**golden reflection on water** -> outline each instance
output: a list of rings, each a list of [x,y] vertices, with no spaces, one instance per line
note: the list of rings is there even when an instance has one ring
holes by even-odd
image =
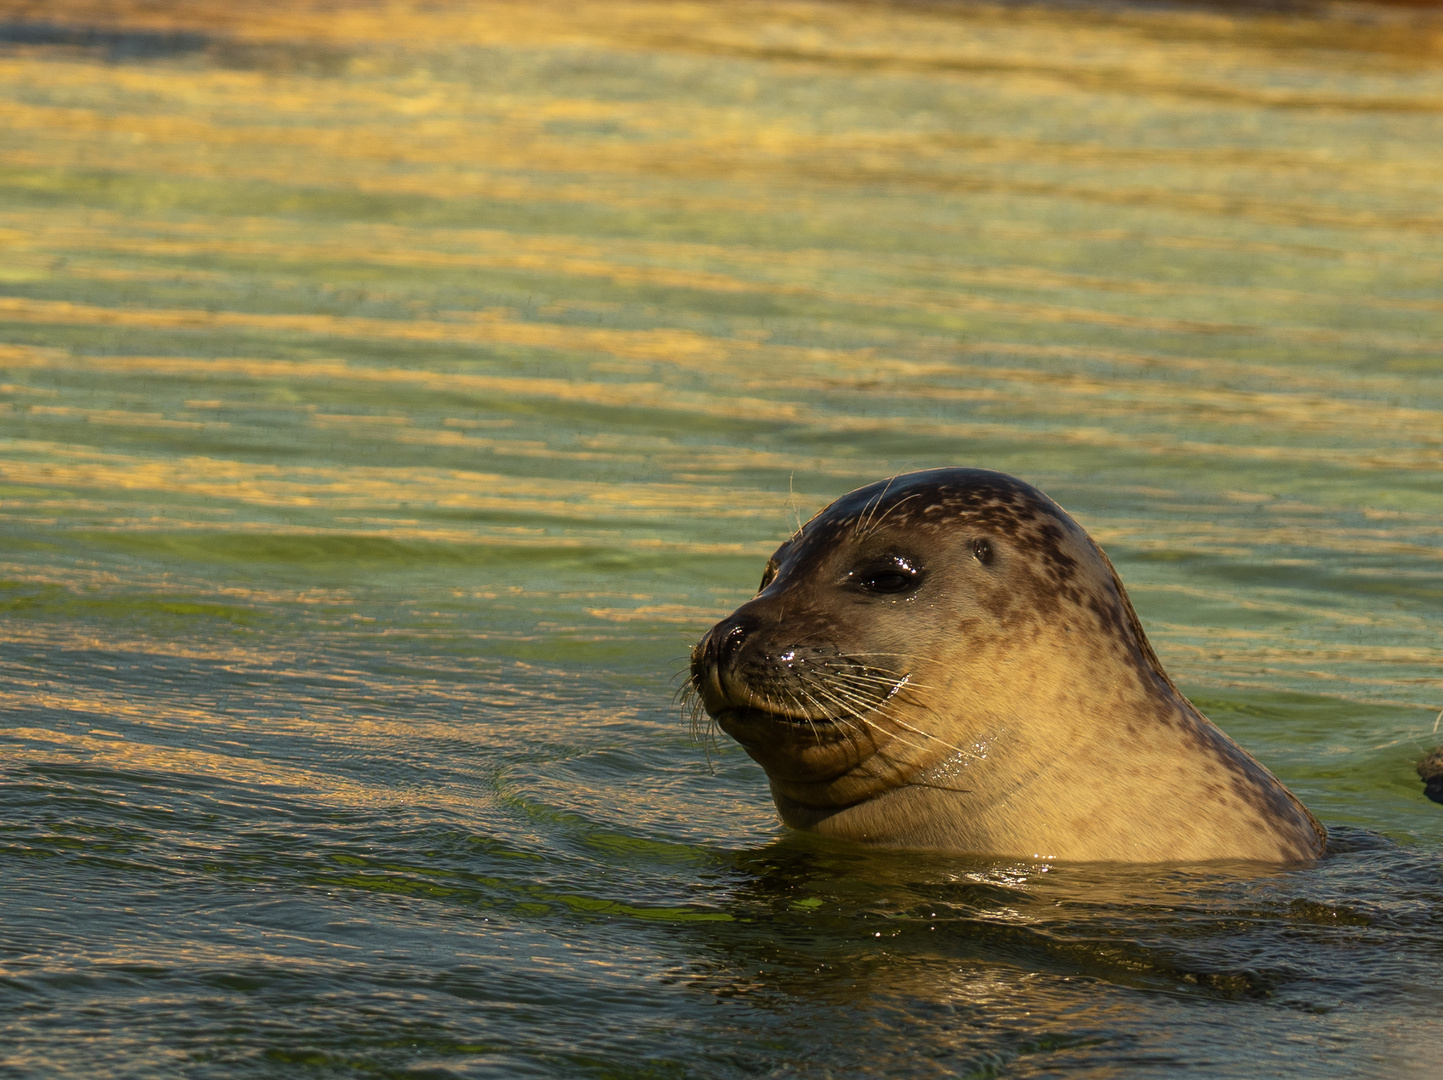
[[[313,558],[355,539],[495,551],[566,551],[735,560],[736,582],[682,595],[630,578],[598,600],[553,598],[569,618],[611,627],[698,628],[744,593],[757,559],[806,514],[851,485],[904,468],[964,462],[1016,471],[1054,490],[1116,554],[1169,663],[1211,684],[1312,691],[1437,708],[1440,497],[1432,479],[1443,466],[1443,23],[1418,12],[1311,18],[1221,12],[751,3],[166,5],[70,0],[45,6],[48,21],[201,35],[145,62],[114,62],[101,48],[14,43],[0,57],[0,165],[0,397],[3,514],[37,534],[199,559],[208,535],[304,539]],[[7,574],[86,589],[88,569],[13,557]],[[1342,587],[1316,584],[1347,563]]]
[[[1410,769],[1443,701],[1443,212],[1443,21],[1428,11],[1353,9],[1315,16],[1211,10],[807,2],[198,2],[0,0],[0,621],[7,745],[5,974],[56,1009],[7,1028],[50,1070],[95,1071],[96,1015],[124,1034],[138,1072],[241,1059],[323,1066],[601,1074],[856,1073],[858,1045],[876,1075],[1122,1073],[1184,1061],[1298,1067],[1297,1042],[1406,1067],[1436,1061],[1426,988],[1436,985],[1436,823]],[[967,864],[782,843],[760,779],[733,747],[703,761],[667,698],[690,641],[753,587],[766,554],[808,514],[849,488],[904,469],[949,464],[1000,467],[1049,490],[1109,549],[1173,675],[1316,809],[1344,846],[1317,868],[1239,872]],[[1412,849],[1347,833],[1348,823],[1414,840]]]

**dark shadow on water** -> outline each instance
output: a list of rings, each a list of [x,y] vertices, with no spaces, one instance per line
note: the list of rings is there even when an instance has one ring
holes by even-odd
[[[0,44],[28,46],[62,46],[100,52],[109,61],[118,63],[151,60],[201,52],[211,46],[213,40],[206,34],[183,31],[160,31],[62,24],[48,21],[0,20]]]
[[[46,20],[10,20],[0,20],[0,53],[8,46],[33,49],[48,48],[95,57],[114,64],[141,63],[180,59],[197,59],[221,68],[278,71],[315,75],[336,75],[344,72],[352,54],[346,51],[312,43],[255,43],[238,41],[225,36],[185,30],[166,31],[65,23]]]

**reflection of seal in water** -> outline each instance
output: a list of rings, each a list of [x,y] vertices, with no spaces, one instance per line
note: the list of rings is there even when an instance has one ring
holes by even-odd
[[[692,651],[691,685],[705,710],[765,768],[782,821],[792,827],[868,844],[989,855],[1128,861],[1236,859],[1287,861],[1320,856],[1326,837],[1321,827],[1281,783],[1198,712],[1165,675],[1107,558],[1079,525],[1041,492],[1005,474],[973,469],[939,469],[905,475],[850,492],[816,516],[774,553],[756,597],[714,627]]]

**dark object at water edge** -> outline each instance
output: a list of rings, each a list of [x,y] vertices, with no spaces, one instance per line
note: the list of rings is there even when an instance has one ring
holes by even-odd
[[[1422,759],[1417,766],[1417,771],[1425,785],[1425,794],[1430,800],[1443,804],[1443,747],[1439,747]]]

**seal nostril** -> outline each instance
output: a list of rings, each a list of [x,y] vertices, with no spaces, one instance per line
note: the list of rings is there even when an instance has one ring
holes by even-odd
[[[749,619],[731,619],[719,624],[710,631],[694,651],[693,656],[693,667],[725,664],[734,657],[755,625]]]
[[[718,645],[718,659],[723,662],[729,661],[740,648],[749,629],[743,624],[738,624],[731,627],[721,638]]]

